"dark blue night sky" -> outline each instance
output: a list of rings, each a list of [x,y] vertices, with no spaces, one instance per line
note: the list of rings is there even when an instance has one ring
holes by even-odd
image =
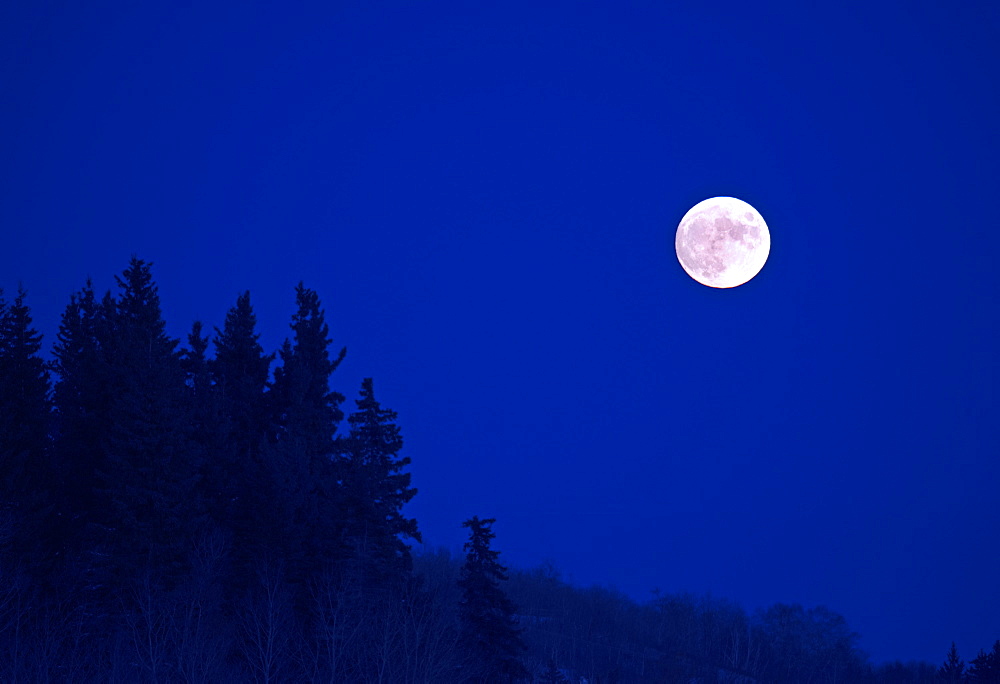
[[[967,659],[1000,637],[1000,496],[998,237],[1000,162],[1000,4],[881,2],[805,9],[810,3],[418,3],[319,3],[294,7],[240,3],[60,3],[14,0],[0,6],[0,284],[9,294],[22,281],[48,349],[69,296],[91,275],[102,292],[135,254],[152,262],[172,335],[183,337],[195,319],[218,326],[241,290],[249,288],[269,351],[285,338],[299,280],[322,296],[335,344],[349,348],[333,387],[353,398],[362,376],[373,376],[383,404],[398,411],[418,495],[409,507],[430,545],[460,546],[469,516],[496,516],[497,546],[508,564],[531,567],[549,559],[576,583],[612,585],[643,601],[656,588],[733,598],[750,609],[780,601],[825,606],[845,616],[875,660],[920,658],[939,663],[953,639]],[[772,232],[771,257],[759,276],[736,290],[713,290],[691,280],[675,261],[673,232],[688,207],[717,194],[740,197],[760,210]]]

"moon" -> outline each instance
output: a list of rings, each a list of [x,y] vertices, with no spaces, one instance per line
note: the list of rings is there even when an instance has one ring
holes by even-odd
[[[767,260],[770,249],[770,234],[764,219],[756,209],[742,200],[731,197],[714,197],[698,203],[685,214],[677,228],[675,243],[677,257],[684,270],[695,280],[707,286],[717,288],[731,288],[744,284],[759,273]]]

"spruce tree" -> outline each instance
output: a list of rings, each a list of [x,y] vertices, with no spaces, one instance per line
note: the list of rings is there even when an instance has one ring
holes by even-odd
[[[176,340],[166,334],[157,289],[153,281],[149,263],[133,258],[121,277],[115,277],[121,291],[114,310],[111,355],[107,358],[109,380],[114,391],[110,406],[105,469],[99,472],[101,495],[106,498],[111,517],[103,521],[110,553],[111,582],[125,581],[141,570],[150,570],[168,585],[182,573],[185,552],[201,523],[202,502],[192,495],[196,490],[198,465],[194,459],[184,377]]]
[[[979,654],[969,664],[969,668],[966,674],[966,680],[972,684],[1000,684],[1000,639],[994,643],[991,650],[987,652],[980,650]]]
[[[279,353],[283,364],[276,369],[272,392],[274,416],[278,430],[276,439],[294,439],[300,442],[306,458],[329,460],[334,450],[334,433],[343,416],[340,405],[344,400],[344,396],[329,389],[330,377],[346,355],[346,348],[342,349],[334,360],[330,358],[329,328],[317,293],[300,283],[296,288],[296,309],[291,325],[294,335],[294,342],[286,341]]]
[[[282,533],[274,512],[276,495],[271,475],[263,460],[263,451],[269,435],[274,433],[268,412],[266,391],[272,355],[265,355],[256,330],[256,318],[251,305],[250,292],[242,293],[227,314],[222,330],[216,328],[214,341],[215,357],[209,364],[219,411],[219,430],[223,436],[223,443],[217,455],[216,468],[211,472],[212,489],[219,493],[212,514],[218,523],[233,534],[234,588],[245,588],[251,579],[255,558],[278,547]]]
[[[292,318],[293,341],[286,340],[280,351],[282,365],[276,369],[269,394],[275,430],[265,460],[275,491],[273,510],[282,527],[282,547],[290,582],[302,586],[324,564],[335,561],[342,552],[340,485],[335,462],[335,431],[343,416],[340,406],[345,397],[329,389],[330,377],[345,356],[347,349],[342,349],[334,360],[329,357],[329,330],[317,293],[301,284],[296,287],[296,311]]]
[[[506,568],[499,563],[499,552],[491,549],[491,541],[496,537],[490,528],[496,520],[473,517],[462,524],[470,530],[470,539],[464,546],[466,557],[458,583],[462,593],[459,609],[461,643],[467,658],[466,681],[485,682],[507,682],[528,679],[529,675],[518,657],[525,649],[515,615],[516,608],[501,588],[500,583],[508,579]]]
[[[48,434],[50,425],[49,378],[44,362],[38,355],[41,348],[41,336],[33,327],[29,308],[25,302],[26,292],[19,288],[18,294],[8,306],[0,293],[0,518],[0,523],[11,526],[10,549],[18,560],[36,563],[42,555],[38,547],[43,530],[43,520],[49,518],[52,502],[51,481],[54,474],[51,468]]]
[[[188,348],[181,353],[181,366],[185,376],[185,383],[189,391],[189,401],[193,406],[211,404],[210,397],[212,393],[212,380],[209,370],[209,364],[206,354],[209,343],[208,337],[203,335],[203,324],[199,321],[195,321],[188,336]]]
[[[416,521],[403,515],[401,508],[415,496],[417,490],[410,487],[411,475],[402,470],[411,463],[409,458],[397,456],[403,445],[394,411],[382,408],[374,395],[372,378],[365,378],[362,383],[360,399],[356,400],[357,411],[349,416],[350,434],[343,440],[344,456],[341,475],[344,494],[347,542],[357,570],[362,574],[364,584],[378,585],[394,581],[402,581],[412,568],[410,549],[403,538],[421,540]]]
[[[106,505],[107,499],[98,494],[102,486],[97,473],[107,469],[105,440],[110,424],[110,407],[114,393],[109,374],[114,303],[109,294],[101,303],[97,298],[89,278],[84,287],[72,296],[62,316],[53,353],[52,367],[57,376],[53,394],[55,413],[55,458],[59,489],[62,493],[59,502],[60,537],[65,551],[62,555],[80,566],[72,574],[83,574],[90,565],[88,545],[94,537],[92,528],[112,516]]]
[[[953,641],[945,661],[938,671],[938,679],[947,684],[961,684],[964,679],[965,664],[959,657],[955,643]]]
[[[243,463],[258,458],[262,444],[271,431],[267,412],[265,392],[273,355],[265,355],[256,330],[256,318],[250,302],[250,292],[246,291],[238,297],[235,305],[227,314],[222,331],[217,328],[214,340],[215,357],[209,364],[227,428],[227,442],[233,446],[232,454],[239,460],[231,466],[233,476],[243,467]]]
[[[189,422],[190,440],[188,450],[192,466],[196,469],[199,484],[196,499],[205,503],[207,513],[217,520],[217,510],[226,506],[227,498],[224,476],[220,473],[222,456],[226,446],[226,431],[218,395],[215,389],[206,352],[209,344],[209,338],[203,334],[203,324],[199,321],[195,321],[188,336],[188,348],[181,353],[181,364],[187,389],[185,400]]]

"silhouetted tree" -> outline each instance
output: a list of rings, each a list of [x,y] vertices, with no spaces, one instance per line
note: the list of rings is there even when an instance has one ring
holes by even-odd
[[[53,396],[56,413],[56,447],[58,467],[64,481],[73,486],[65,487],[66,517],[86,521],[96,506],[95,493],[97,488],[96,473],[103,459],[104,446],[102,440],[108,429],[111,394],[106,358],[109,354],[110,330],[109,311],[113,316],[113,301],[109,307],[97,301],[92,284],[89,279],[83,289],[72,296],[62,316],[53,352],[54,360],[52,366],[57,375]]]
[[[277,495],[273,512],[282,521],[282,552],[290,581],[305,588],[309,576],[317,574],[322,566],[342,555],[342,515],[338,475],[335,471],[335,431],[343,416],[340,406],[345,397],[329,389],[330,376],[344,358],[347,349],[342,349],[335,359],[331,361],[329,330],[317,293],[299,283],[296,289],[297,309],[292,319],[293,341],[286,340],[280,352],[282,364],[277,370],[269,393],[275,430],[274,439],[265,458]]]
[[[210,474],[210,488],[216,493],[213,516],[219,524],[232,531],[234,538],[234,562],[236,566],[236,585],[245,590],[253,578],[254,558],[263,550],[276,548],[281,532],[272,510],[275,492],[270,471],[265,466],[262,454],[265,443],[272,432],[265,394],[272,355],[265,354],[256,331],[256,320],[248,291],[240,295],[226,316],[222,330],[216,329],[214,358],[209,363],[220,414],[217,430],[222,436],[222,442]]]
[[[969,668],[966,674],[967,681],[973,684],[1000,684],[1000,639],[994,643],[991,650],[987,652],[980,650],[979,654],[969,664]]]
[[[250,302],[250,292],[246,291],[238,297],[236,303],[228,312],[222,330],[216,328],[215,345],[215,358],[209,363],[225,420],[226,442],[231,445],[233,462],[227,466],[232,479],[250,463],[259,458],[261,448],[271,430],[265,394],[273,354],[266,355],[259,342],[259,335],[256,331],[256,318]]]
[[[257,321],[250,302],[250,292],[246,291],[238,297],[236,303],[228,312],[222,330],[217,329],[214,341],[215,358],[209,363],[216,388],[220,395],[227,422],[227,440],[234,445],[239,461],[237,467],[259,455],[260,448],[270,429],[265,398],[270,364],[275,356],[265,354],[256,331]]]
[[[208,402],[212,388],[212,380],[209,370],[209,365],[206,353],[209,342],[208,337],[202,334],[203,326],[202,321],[195,321],[188,336],[188,348],[181,353],[181,367],[185,376],[185,383],[189,391],[189,401],[193,406],[200,407]],[[203,414],[205,410],[200,408],[194,411],[195,415]]]
[[[55,413],[54,458],[57,477],[54,484],[61,491],[57,501],[57,539],[66,574],[63,589],[68,590],[72,584],[86,590],[87,599],[80,599],[80,603],[89,603],[88,612],[92,613],[102,598],[104,581],[98,574],[98,566],[102,561],[100,545],[107,536],[106,522],[112,518],[108,497],[101,494],[102,483],[98,474],[107,469],[107,436],[110,430],[112,401],[116,390],[112,383],[109,360],[113,355],[114,320],[116,304],[109,291],[100,302],[95,295],[92,282],[88,279],[84,287],[72,296],[62,316],[53,353],[52,367],[58,377],[53,393]]]
[[[475,516],[462,524],[470,530],[470,539],[465,544],[466,558],[458,583],[463,593],[459,606],[460,642],[468,659],[466,669],[468,681],[516,681],[530,677],[519,658],[525,648],[515,615],[516,609],[499,584],[508,579],[506,568],[499,563],[499,552],[490,548],[495,535],[490,528],[496,519],[481,519]]]
[[[202,334],[203,324],[196,320],[188,337],[188,348],[181,353],[180,363],[184,374],[187,391],[185,402],[187,409],[190,438],[188,449],[190,460],[197,467],[198,485],[197,498],[205,504],[207,512],[217,524],[223,522],[217,512],[227,504],[225,494],[221,492],[224,476],[220,471],[226,449],[226,433],[218,395],[215,390],[208,359],[206,353],[209,343],[208,337]]]
[[[875,684],[935,684],[940,681],[937,674],[937,670],[932,664],[921,662],[909,662],[893,661],[895,662],[884,663],[874,668],[870,680]],[[858,681],[852,679],[848,681]]]
[[[945,661],[938,670],[939,681],[950,684],[959,684],[963,681],[965,670],[965,663],[959,656],[957,650],[956,645],[953,641]]]
[[[341,443],[344,450],[341,475],[345,501],[346,537],[357,571],[362,575],[362,582],[376,585],[394,580],[402,580],[412,567],[409,547],[403,539],[421,540],[416,521],[403,515],[402,507],[413,498],[418,490],[410,487],[410,474],[402,471],[410,462],[410,458],[397,456],[403,445],[394,411],[382,408],[374,396],[372,378],[365,378],[362,383],[360,399],[356,400],[357,411],[349,417],[350,433]]]
[[[108,358],[109,380],[114,391],[111,402],[105,467],[100,473],[102,496],[106,496],[112,516],[103,521],[109,556],[106,561],[116,582],[135,576],[140,567],[147,566],[166,579],[174,579],[181,570],[188,543],[202,524],[203,502],[195,496],[199,464],[192,462],[191,433],[184,380],[176,340],[167,337],[156,287],[148,263],[134,257],[121,277],[116,277],[120,290],[114,317],[114,333]]]
[[[733,681],[894,684],[1000,681],[1000,641],[975,659],[965,676],[954,643],[942,667],[917,662],[868,664],[844,618],[825,609],[777,604],[750,619],[740,606],[717,599],[667,595],[643,606],[614,590],[570,587],[550,568],[508,574],[491,545],[493,519],[470,518],[464,564],[445,553],[414,553],[407,542],[420,539],[416,521],[402,514],[413,495],[396,414],[376,401],[371,379],[363,380],[347,436],[337,437],[342,398],[328,384],[345,351],[331,358],[329,332],[316,293],[298,285],[292,338],[283,345],[273,384],[267,382],[271,360],[259,343],[248,292],[240,296],[216,335],[214,360],[201,324],[195,322],[183,353],[167,334],[149,264],[134,258],[118,280],[119,295],[96,300],[91,282],[71,298],[62,318],[50,370],[57,375],[50,412],[48,378],[22,290],[12,303],[0,299],[0,681],[425,681],[500,682],[530,679],[529,670],[549,682],[566,682],[563,671],[589,681]],[[44,537],[49,521],[62,521],[57,544]],[[64,565],[39,570],[42,557],[70,559]]]
[[[38,547],[43,530],[43,523],[50,511],[50,484],[53,473],[50,466],[48,432],[50,427],[49,378],[44,362],[38,355],[41,348],[41,336],[33,327],[25,291],[21,288],[11,304],[5,304],[0,291],[0,516],[13,520],[9,544],[15,558],[35,564],[42,555]]]
[[[821,682],[855,681],[862,678],[867,666],[865,660],[856,650],[857,635],[850,631],[843,617],[823,607],[806,610],[800,605],[776,604],[760,614],[758,619],[760,635],[770,646],[770,662],[766,672],[767,681],[781,682],[807,680]]]
[[[278,439],[296,438],[307,457],[329,460],[334,448],[333,439],[337,426],[344,417],[339,405],[344,401],[343,395],[329,390],[329,379],[346,355],[346,348],[342,349],[335,359],[331,360],[329,350],[329,331],[317,292],[300,283],[296,288],[296,311],[290,324],[294,334],[293,341],[286,340],[280,352],[282,364],[276,371],[271,395]]]

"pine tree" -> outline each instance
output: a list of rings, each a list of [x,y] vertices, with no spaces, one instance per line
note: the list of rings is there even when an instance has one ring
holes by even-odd
[[[335,431],[343,416],[340,406],[345,397],[329,389],[330,376],[345,356],[347,349],[342,349],[336,359],[331,360],[329,331],[317,293],[299,283],[296,289],[297,310],[292,319],[294,342],[286,340],[280,352],[282,364],[277,370],[269,394],[275,430],[273,440],[264,458],[275,491],[274,512],[282,528],[282,552],[290,581],[299,586],[306,586],[308,577],[342,554],[341,525],[342,505],[335,463]]]
[[[183,571],[185,550],[202,522],[202,502],[195,497],[198,465],[194,460],[184,378],[176,341],[166,335],[157,291],[148,262],[133,258],[121,277],[115,277],[121,291],[114,310],[114,330],[108,362],[109,380],[114,391],[110,406],[105,469],[99,472],[102,488],[99,492],[106,500],[112,516],[104,521],[105,540],[111,551],[109,565],[115,582],[127,579],[143,568],[154,572],[168,584]]]
[[[41,336],[33,327],[25,291],[21,288],[12,303],[6,305],[0,291],[0,516],[13,523],[13,536],[10,540],[14,557],[34,563],[39,559],[38,541],[43,529],[42,521],[51,513],[51,496],[50,485],[53,473],[49,460],[50,454],[48,434],[50,425],[49,378],[44,362],[38,355],[41,348]]]
[[[375,398],[372,379],[367,377],[362,383],[360,399],[356,400],[357,411],[349,417],[350,433],[342,443],[345,454],[342,467],[342,480],[345,500],[346,534],[354,561],[367,582],[376,585],[395,580],[402,581],[412,567],[409,547],[403,538],[421,540],[416,521],[403,515],[401,508],[415,496],[417,490],[410,487],[410,475],[402,470],[411,463],[408,457],[397,457],[403,445],[394,410],[383,409]]]
[[[233,534],[234,588],[244,589],[252,579],[254,559],[279,546],[282,531],[274,513],[276,495],[271,475],[263,460],[263,452],[269,435],[274,432],[268,411],[266,389],[272,355],[265,355],[256,330],[256,320],[248,291],[240,295],[226,316],[222,331],[217,328],[214,340],[215,357],[209,364],[220,413],[218,430],[224,437],[211,475],[211,489],[218,493],[212,517]]]
[[[334,450],[334,433],[343,416],[340,405],[344,400],[343,395],[329,390],[329,379],[346,355],[346,348],[341,350],[336,359],[331,361],[329,351],[329,329],[317,293],[300,283],[296,288],[297,311],[293,316],[291,327],[294,333],[294,343],[286,341],[280,352],[282,364],[275,372],[272,395],[278,439],[295,439],[300,442],[307,458],[329,460]]]
[[[965,679],[972,684],[1000,684],[1000,640],[997,640],[989,652],[980,651],[976,658],[971,661]]]
[[[466,557],[458,583],[462,593],[459,609],[461,631],[460,640],[467,657],[469,675],[465,680],[478,682],[515,681],[530,678],[518,656],[525,650],[515,616],[516,608],[500,587],[500,582],[507,580],[507,570],[498,562],[499,552],[491,549],[491,540],[496,537],[490,528],[496,519],[481,519],[474,517],[463,523],[463,527],[470,528],[470,539],[464,546]]]
[[[222,469],[223,455],[226,449],[228,435],[206,353],[209,343],[208,337],[202,334],[203,326],[200,321],[195,321],[188,336],[188,348],[182,352],[180,361],[187,389],[185,400],[189,417],[190,440],[188,451],[199,481],[198,500],[205,503],[207,513],[219,522],[218,510],[227,506],[227,485]]]
[[[199,321],[195,321],[188,336],[188,348],[181,353],[181,366],[185,376],[185,383],[189,391],[189,398],[192,405],[202,405],[211,403],[210,398],[212,391],[212,380],[209,370],[209,364],[206,354],[209,342],[208,336],[202,336],[203,324]]]
[[[233,477],[242,467],[242,463],[256,459],[267,436],[271,431],[267,414],[265,391],[273,355],[265,355],[256,330],[256,318],[250,302],[250,292],[246,291],[238,297],[236,304],[227,314],[223,329],[216,328],[214,343],[216,356],[209,364],[227,426],[227,442],[233,445],[233,454],[240,460],[233,464]]]
[[[55,412],[55,459],[58,476],[60,536],[64,550],[63,557],[71,559],[80,566],[73,574],[82,574],[89,565],[85,558],[88,554],[86,547],[93,535],[87,532],[88,528],[110,518],[111,512],[106,509],[106,498],[99,495],[100,483],[98,473],[107,468],[105,439],[110,425],[110,407],[114,392],[110,382],[108,362],[113,331],[114,302],[109,293],[101,303],[97,300],[92,283],[89,279],[83,289],[72,297],[63,314],[54,347],[52,367],[58,377],[53,393]]]
[[[961,684],[963,680],[965,668],[965,664],[958,656],[956,645],[953,641],[947,656],[946,660],[938,670],[938,676],[939,680],[948,684]]]

